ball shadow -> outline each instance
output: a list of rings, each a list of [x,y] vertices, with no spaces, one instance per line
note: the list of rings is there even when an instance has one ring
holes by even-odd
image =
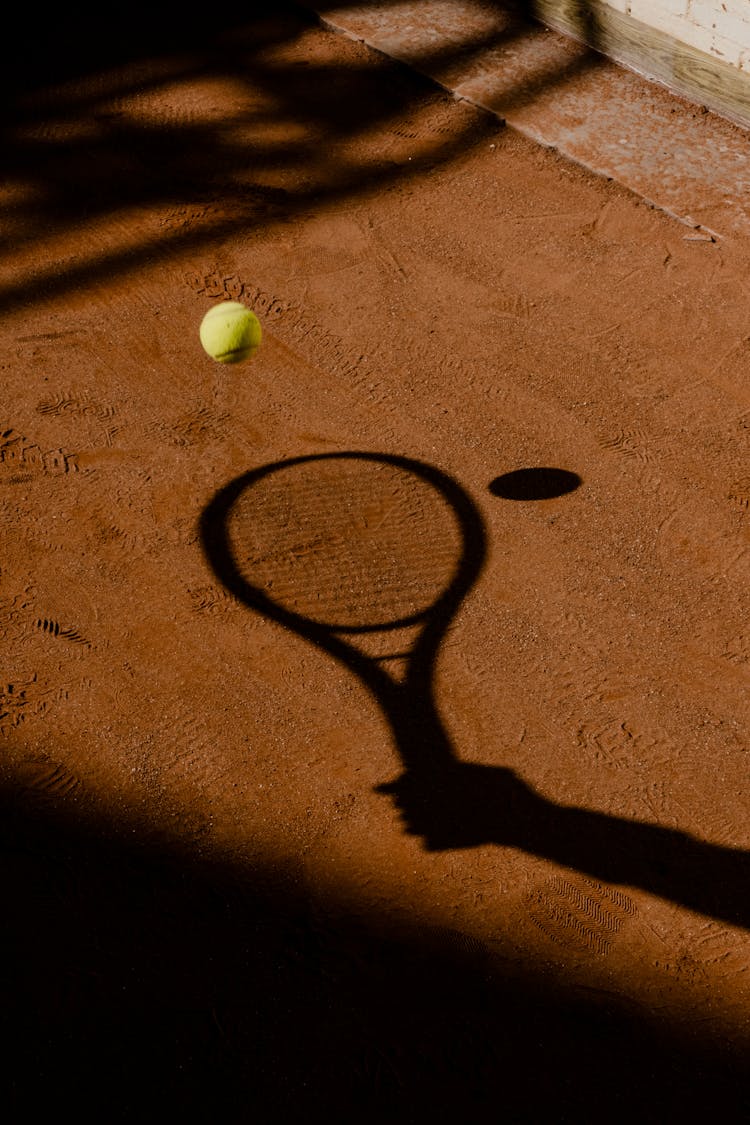
[[[514,470],[497,477],[490,483],[489,490],[492,495],[503,499],[515,501],[537,501],[555,498],[572,492],[579,488],[583,482],[579,475],[569,470],[546,467],[527,467]]]

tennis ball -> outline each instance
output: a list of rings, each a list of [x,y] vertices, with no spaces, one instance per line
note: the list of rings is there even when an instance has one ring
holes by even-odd
[[[252,310],[237,301],[226,301],[212,307],[205,315],[201,323],[199,333],[201,344],[208,355],[219,363],[236,363],[248,359],[259,347],[262,335],[260,323]]]

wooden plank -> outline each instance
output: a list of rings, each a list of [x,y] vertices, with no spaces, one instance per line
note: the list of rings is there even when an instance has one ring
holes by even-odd
[[[570,36],[645,77],[659,82],[671,90],[728,118],[743,127],[750,128],[750,76],[724,62],[611,8],[600,0],[535,0],[530,6],[536,19],[553,29]]]

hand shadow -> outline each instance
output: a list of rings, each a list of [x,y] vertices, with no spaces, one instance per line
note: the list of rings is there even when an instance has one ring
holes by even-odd
[[[750,928],[750,852],[705,842],[684,832],[550,801],[524,782],[512,769],[457,761],[428,775],[412,770],[375,791],[392,796],[407,832],[423,838],[426,850],[435,851],[491,845],[514,847],[610,883],[636,887],[732,925]]]

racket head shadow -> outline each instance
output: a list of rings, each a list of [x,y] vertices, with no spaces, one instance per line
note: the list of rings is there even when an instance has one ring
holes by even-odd
[[[203,512],[200,531],[204,552],[216,576],[241,603],[329,649],[335,635],[393,630],[421,624],[427,632],[441,633],[482,568],[486,540],[483,521],[472,500],[455,480],[431,465],[410,458],[377,452],[349,451],[301,456],[267,464],[240,475],[221,489]]]

